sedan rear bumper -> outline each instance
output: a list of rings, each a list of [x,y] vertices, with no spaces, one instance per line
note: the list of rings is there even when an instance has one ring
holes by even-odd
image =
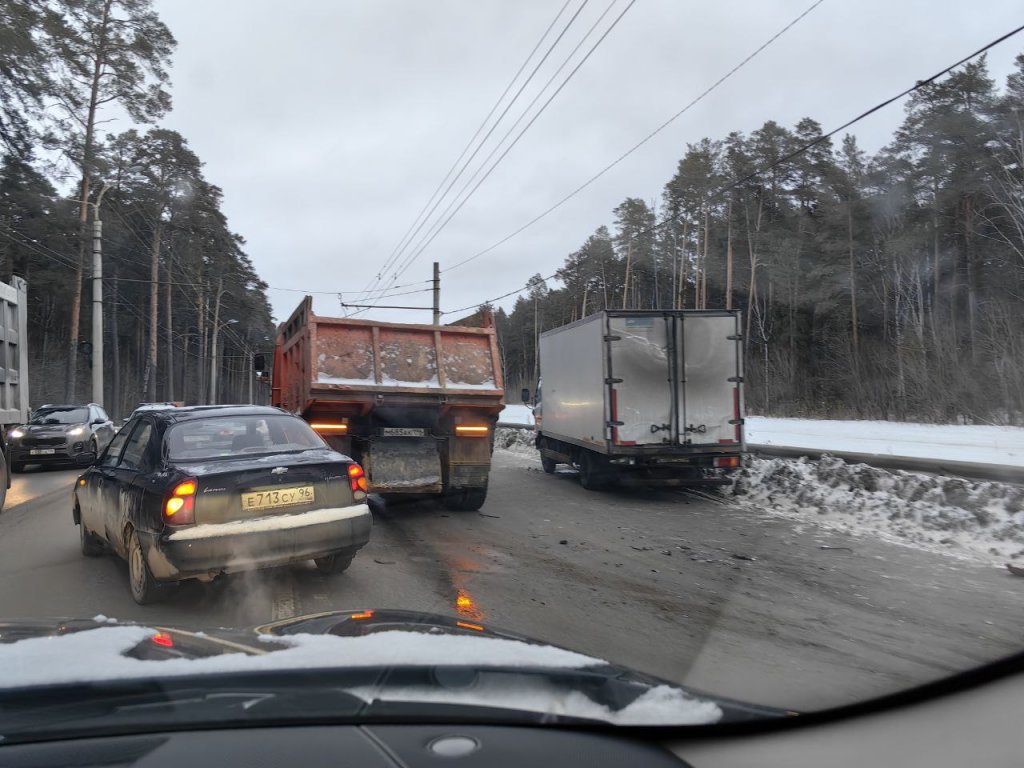
[[[203,524],[160,533],[138,532],[151,571],[158,580],[172,581],[270,567],[346,551],[355,552],[369,541],[372,524],[371,514],[367,504],[357,504],[352,506],[257,518],[249,520],[219,524]]]

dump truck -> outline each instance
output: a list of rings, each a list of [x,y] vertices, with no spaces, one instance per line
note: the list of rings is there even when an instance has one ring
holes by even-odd
[[[303,417],[333,447],[357,460],[366,470],[371,492],[393,497],[426,494],[438,495],[449,509],[477,510],[486,498],[496,419],[503,406],[503,380],[493,319],[478,327],[425,325],[315,316],[308,296],[278,331],[272,370],[272,404]]]
[[[10,284],[0,282],[0,466],[0,511],[2,511],[11,481],[10,463],[8,459],[8,431],[14,427],[25,423],[29,417],[28,341],[27,320],[27,283],[23,278],[15,276]]]
[[[632,311],[603,311],[540,335],[540,385],[535,397],[536,441],[544,471],[552,474],[560,463],[578,468],[581,484],[587,489],[600,489],[618,482],[669,486],[722,484],[729,481],[727,474],[741,466],[745,447],[743,427],[743,360],[739,311],[696,310]]]

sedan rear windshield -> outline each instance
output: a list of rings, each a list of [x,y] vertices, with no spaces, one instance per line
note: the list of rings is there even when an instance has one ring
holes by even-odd
[[[88,408],[77,407],[75,408],[63,408],[41,409],[35,412],[29,422],[34,425],[61,425],[80,424],[88,421]]]
[[[169,460],[192,460],[226,458],[241,455],[293,452],[326,447],[324,442],[302,419],[282,414],[213,417],[182,422],[171,427],[164,436]]]

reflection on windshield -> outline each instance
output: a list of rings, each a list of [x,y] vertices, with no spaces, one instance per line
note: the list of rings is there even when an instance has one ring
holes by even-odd
[[[261,454],[304,450],[324,447],[324,441],[304,422],[288,416],[244,416],[220,417],[184,422],[170,428],[166,438],[170,460],[195,460],[220,458],[242,454]]]
[[[29,423],[35,425],[68,425],[84,423],[88,420],[88,410],[84,408],[72,408],[70,409],[41,409],[33,414],[33,416]]]

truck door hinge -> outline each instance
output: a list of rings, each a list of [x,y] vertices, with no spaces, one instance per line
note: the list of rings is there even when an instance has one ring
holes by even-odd
[[[617,427],[624,426],[624,422],[620,421],[608,421],[607,424],[611,427]]]
[[[658,425],[654,424],[650,425],[650,430],[652,434],[654,434],[660,431],[671,431],[671,425],[666,423],[667,424]]]
[[[744,380],[743,377],[735,376],[737,377],[729,377],[726,382],[735,383],[743,383]]]
[[[606,342],[612,342],[621,340],[622,336],[606,335],[602,338]]]
[[[745,424],[745,420],[743,419],[732,419],[727,422],[731,425],[743,425]]]
[[[685,427],[684,430],[685,433],[689,433],[706,434],[707,428],[705,424],[697,425],[692,425],[692,424]]]
[[[731,335],[727,336],[727,340],[734,341],[742,341],[744,337],[743,336],[742,334],[734,334],[736,335]]]
[[[621,383],[623,382],[623,379],[610,377],[605,379],[605,383],[609,385]]]

